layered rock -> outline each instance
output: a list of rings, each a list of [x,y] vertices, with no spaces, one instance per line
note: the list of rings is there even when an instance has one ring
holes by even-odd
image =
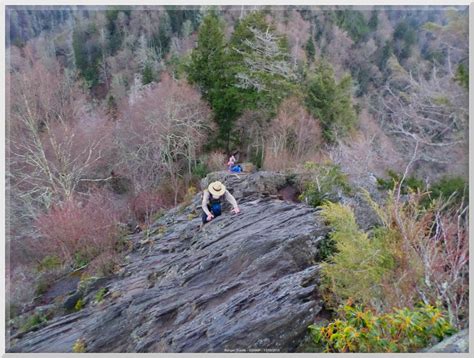
[[[12,341],[9,352],[71,352],[75,342],[81,339],[87,352],[173,352],[294,351],[307,331],[307,326],[319,319],[322,303],[318,293],[318,265],[315,261],[319,244],[328,231],[314,209],[307,206],[277,199],[276,194],[288,181],[284,174],[260,173],[235,175],[223,173],[208,177],[207,182],[220,178],[236,196],[242,211],[236,216],[227,211],[200,230],[199,193],[188,206],[174,209],[156,221],[148,231],[129,237],[135,245],[120,273],[83,297],[86,306],[78,312],[55,318],[46,326]],[[101,303],[95,303],[94,298],[100,287],[108,291]]]

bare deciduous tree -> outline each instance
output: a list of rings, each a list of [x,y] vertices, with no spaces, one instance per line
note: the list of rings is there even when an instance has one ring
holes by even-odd
[[[280,19],[276,23],[278,33],[287,35],[291,56],[291,61],[294,68],[298,62],[304,60],[306,56],[304,47],[311,35],[310,29],[311,25],[309,22],[304,20],[299,12],[295,10],[291,10],[288,19]],[[281,14],[277,12],[272,16],[276,16],[275,17]]]
[[[435,67],[432,72],[431,78],[427,79],[421,75],[408,72],[399,65],[396,59],[392,58],[390,64],[392,73],[377,98],[376,104],[372,107],[386,131],[398,141],[405,157],[409,159],[417,142],[420,147],[418,159],[426,162],[448,164],[459,159],[459,150],[466,152],[465,147],[467,143],[468,107],[467,93],[448,75],[439,76]]]
[[[245,45],[250,51],[243,51],[236,48],[233,49],[243,56],[243,61],[246,66],[247,70],[242,72],[237,73],[238,87],[246,89],[251,88],[261,92],[271,92],[277,95],[275,90],[283,85],[283,81],[295,81],[297,78],[289,61],[289,56],[282,51],[279,43],[280,37],[268,30],[265,33],[255,28],[249,28],[254,35],[254,41],[244,40]]]
[[[10,153],[11,165],[9,174],[13,185],[21,189],[23,196],[38,201],[47,206],[52,198],[61,199],[70,197],[81,179],[88,174],[88,170],[101,158],[99,135],[103,145],[103,137],[97,127],[88,132],[91,117],[87,114],[81,91],[74,82],[74,78],[67,73],[62,73],[59,65],[53,63],[49,68],[33,57],[25,59],[31,63],[23,67],[20,72],[12,72],[10,79],[11,96],[10,101]]]
[[[362,187],[366,186],[368,180],[372,181],[373,185],[376,176],[385,177],[387,169],[401,171],[403,166],[403,161],[391,138],[386,135],[380,127],[376,119],[371,116],[365,109],[359,114],[359,131],[348,138],[339,141],[337,145],[332,147],[329,152],[329,156],[333,162],[341,166],[344,172],[350,177],[351,181]]]
[[[268,169],[280,169],[293,166],[308,160],[317,153],[322,142],[322,130],[317,120],[309,115],[297,98],[287,98],[281,105],[276,118],[272,121],[272,125],[268,130],[266,142],[265,159],[264,165]]]
[[[119,144],[123,154],[123,159],[121,165],[137,185],[138,191],[158,185],[165,178],[170,180],[174,193],[174,202],[177,203],[183,169],[190,174],[196,160],[198,150],[206,137],[206,132],[210,127],[210,111],[201,99],[198,93],[185,83],[174,81],[168,74],[164,74],[159,84],[134,103],[119,125]]]

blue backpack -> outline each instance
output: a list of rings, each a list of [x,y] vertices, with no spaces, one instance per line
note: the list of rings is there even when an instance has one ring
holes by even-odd
[[[209,194],[209,208],[212,213],[216,216],[222,215],[221,214],[221,198],[215,199],[213,198],[211,194]]]
[[[242,172],[242,169],[240,165],[235,165],[231,168],[231,172],[239,173]]]
[[[220,202],[216,202],[211,204],[211,212],[216,216],[222,215],[221,214],[221,206]]]

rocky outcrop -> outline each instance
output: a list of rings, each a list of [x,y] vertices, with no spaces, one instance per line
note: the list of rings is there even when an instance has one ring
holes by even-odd
[[[224,171],[210,173],[206,178],[201,179],[201,189],[207,188],[208,184],[217,180],[221,181],[229,190],[239,202],[248,202],[263,197],[271,197],[276,198],[279,190],[287,185],[291,185],[294,178],[288,175],[281,173],[260,171],[250,174],[241,174],[231,173]]]
[[[30,332],[11,342],[10,352],[71,352],[75,342],[81,339],[87,352],[226,352],[253,351],[290,352],[295,350],[307,332],[307,326],[320,320],[322,305],[318,290],[318,264],[315,260],[319,244],[328,231],[317,214],[317,210],[304,205],[277,199],[277,191],[289,182],[285,175],[261,172],[235,175],[222,172],[210,175],[202,184],[220,178],[238,199],[242,212],[235,216],[227,211],[200,230],[199,194],[187,205],[172,210],[157,220],[149,230],[129,237],[134,247],[119,273],[82,298],[85,305],[81,310],[52,320],[45,326],[34,332]],[[95,302],[96,294],[103,287],[107,293],[101,303]]]
[[[429,348],[423,350],[420,352],[441,353],[469,353],[469,329],[464,329],[450,337],[445,339],[439,343]]]

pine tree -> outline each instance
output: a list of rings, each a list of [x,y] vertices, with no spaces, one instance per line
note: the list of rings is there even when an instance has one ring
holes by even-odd
[[[200,88],[203,96],[209,103],[214,112],[214,117],[219,127],[219,134],[215,141],[216,146],[229,147],[233,124],[235,120],[241,112],[241,105],[237,98],[237,91],[233,86],[234,82],[229,69],[229,59],[226,52],[226,46],[224,38],[223,26],[217,15],[214,11],[210,11],[203,19],[198,35],[198,44],[191,54],[191,63],[187,68],[188,78],[191,82],[197,84]]]
[[[315,60],[314,59],[316,52],[315,46],[313,41],[312,36],[310,36],[307,41],[305,49],[306,49],[306,53],[308,58],[308,62],[311,63]]]
[[[145,85],[151,83],[154,79],[153,71],[150,65],[150,64],[147,63],[144,68],[142,74],[142,84]]]
[[[455,80],[457,82],[466,89],[469,90],[469,72],[465,65],[463,64],[459,64],[456,71]]]
[[[371,31],[376,31],[376,30],[378,26],[378,10],[372,10],[370,19],[369,20],[368,25]]]
[[[167,13],[165,13],[160,17],[158,33],[153,34],[152,42],[155,46],[155,50],[159,57],[163,58],[170,48],[172,32],[171,28],[170,19]]]
[[[107,103],[107,113],[113,118],[111,119],[116,119],[118,114],[118,107],[114,96],[112,95],[111,94],[108,98]]]
[[[99,69],[99,64],[102,57],[102,50],[99,45],[99,40],[97,28],[93,23],[87,23],[85,24],[80,24],[74,28],[72,36],[72,44],[76,68],[77,68],[82,76],[86,81],[87,85],[91,88],[95,86],[100,82]]]
[[[357,117],[351,101],[351,85],[352,81],[350,75],[344,76],[339,83],[336,82],[332,66],[325,61],[321,61],[316,68],[316,73],[310,79],[307,85],[307,94],[306,103],[309,110],[313,115],[321,121],[323,128],[323,135],[327,141],[332,142],[338,138],[349,133],[356,123]]]
[[[210,96],[217,83],[219,83],[221,78],[224,74],[225,49],[224,34],[221,23],[216,14],[212,12],[205,17],[199,29],[198,38],[198,44],[191,54],[191,62],[188,69],[189,80],[199,86],[205,98],[210,102]]]

